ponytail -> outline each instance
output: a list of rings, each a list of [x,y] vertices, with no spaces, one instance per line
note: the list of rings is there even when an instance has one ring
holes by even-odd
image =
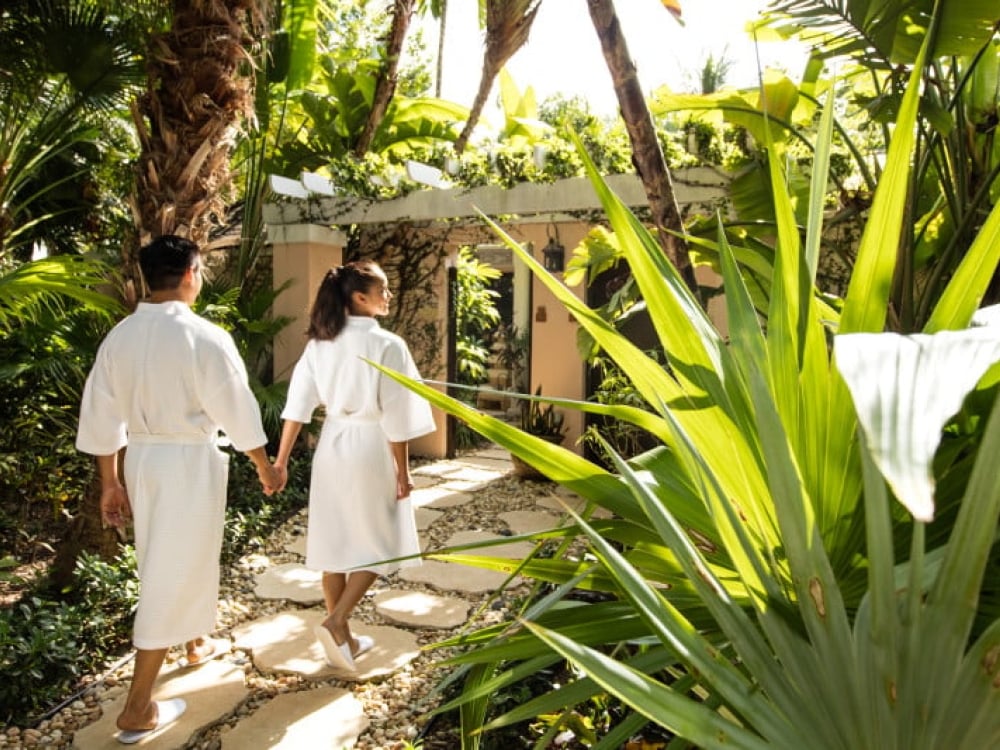
[[[372,285],[380,281],[378,266],[373,261],[355,261],[344,265],[331,268],[326,274],[318,290],[310,315],[310,321],[306,335],[311,339],[334,340],[345,327],[350,310],[352,297],[355,292],[368,292]]]

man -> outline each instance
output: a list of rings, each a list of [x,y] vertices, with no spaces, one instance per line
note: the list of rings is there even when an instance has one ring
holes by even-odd
[[[133,677],[124,709],[117,719],[118,741],[130,745],[167,725],[185,711],[184,700],[152,702],[152,688],[169,646],[185,642],[188,664],[200,663],[219,654],[205,634],[214,630],[219,583],[219,561],[224,524],[229,457],[216,446],[219,430],[254,462],[265,494],[272,494],[280,480],[267,458],[259,407],[248,385],[246,369],[230,335],[190,310],[202,287],[201,259],[198,247],[191,240],[165,234],[140,250],[140,266],[151,296],[110,332],[101,345],[83,393],[76,448],[96,456],[101,483],[101,510],[104,523],[121,528],[132,516],[141,589],[132,638],[137,651]],[[118,453],[126,446],[123,483],[118,472]]]

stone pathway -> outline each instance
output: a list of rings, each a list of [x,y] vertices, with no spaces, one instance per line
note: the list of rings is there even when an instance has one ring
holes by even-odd
[[[278,549],[244,558],[251,607],[230,596],[220,608],[220,619],[233,622],[216,634],[232,639],[232,653],[193,669],[181,670],[171,656],[154,690],[155,699],[184,696],[189,710],[173,725],[138,746],[264,750],[268,748],[401,748],[419,736],[436,701],[428,695],[444,673],[434,670],[434,662],[448,655],[426,647],[464,629],[502,620],[505,610],[490,598],[509,574],[429,560],[379,580],[359,607],[351,626],[355,633],[373,636],[376,646],[357,660],[357,673],[345,674],[327,666],[311,629],[324,618],[319,574],[303,567],[305,512],[294,517]],[[497,546],[476,547],[509,537],[558,527],[562,503],[577,504],[580,499],[551,483],[522,481],[513,477],[507,452],[492,446],[456,459],[428,463],[414,469],[418,527],[425,551],[456,545],[473,545],[468,553],[510,558],[513,566],[534,548],[529,541],[515,541]],[[125,698],[125,684],[101,694],[101,717],[74,733],[71,746],[85,750],[121,747],[114,738],[114,721]],[[508,596],[523,595],[528,589],[516,581]],[[491,499],[485,511],[481,507],[487,494]]]

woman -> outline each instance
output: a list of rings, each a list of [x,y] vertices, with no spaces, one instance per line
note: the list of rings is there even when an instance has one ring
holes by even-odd
[[[401,565],[383,561],[419,553],[414,513],[408,498],[412,487],[408,464],[407,441],[435,430],[430,404],[373,367],[372,361],[415,379],[420,377],[408,348],[400,337],[382,329],[374,318],[386,315],[391,296],[384,271],[372,261],[358,261],[331,270],[324,277],[311,310],[307,345],[294,370],[282,419],[284,424],[275,466],[286,479],[288,458],[303,424],[309,422],[316,407],[325,406],[325,420],[313,459],[310,491],[306,567],[323,571],[323,588],[327,617],[315,630],[331,666],[354,671],[354,660],[374,645],[370,638],[352,636],[348,617],[378,576],[396,571]],[[418,558],[402,564],[420,564]]]

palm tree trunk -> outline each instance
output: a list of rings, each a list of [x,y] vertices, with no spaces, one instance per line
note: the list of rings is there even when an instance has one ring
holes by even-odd
[[[398,67],[403,45],[411,20],[416,0],[394,0],[393,19],[386,43],[386,57],[376,85],[371,109],[364,127],[354,149],[355,156],[361,159],[368,150],[373,140],[376,131],[383,119],[396,88]]]
[[[633,161],[646,193],[659,243],[692,292],[699,298],[698,286],[684,240],[671,234],[669,230],[683,232],[683,225],[673,188],[671,176],[657,138],[652,118],[639,83],[634,63],[629,53],[612,0],[587,0],[592,21],[599,38],[633,150]]]
[[[148,84],[144,95],[131,107],[141,144],[134,209],[138,226],[140,244],[165,233],[180,234],[204,245],[215,217],[224,215],[225,193],[230,184],[229,159],[239,119],[253,115],[253,73],[245,47],[252,40],[251,27],[258,31],[263,24],[258,0],[175,0],[171,30],[153,37],[147,57]]]
[[[440,0],[440,9],[439,32],[435,77],[435,98],[441,98],[442,90],[444,49],[445,49],[447,18],[448,4],[447,0]]]

